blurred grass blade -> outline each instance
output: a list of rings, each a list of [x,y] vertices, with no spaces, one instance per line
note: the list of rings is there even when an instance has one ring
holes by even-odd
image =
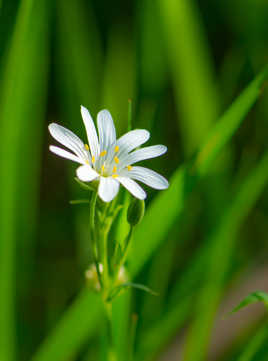
[[[20,4],[13,34],[6,58],[3,77],[1,84],[0,114],[1,120],[0,167],[1,171],[0,184],[0,292],[0,359],[5,361],[16,360],[15,329],[15,296],[21,294],[15,293],[15,266],[19,267],[20,281],[17,286],[19,291],[26,286],[26,279],[31,271],[33,245],[32,241],[35,228],[37,200],[39,183],[42,122],[44,118],[44,109],[46,92],[47,58],[47,31],[49,2],[39,1],[38,6],[34,0],[22,0]],[[18,261],[15,256],[16,250],[21,255]]]
[[[237,129],[257,99],[260,93],[260,89],[267,76],[268,68],[265,68],[241,94],[224,114],[213,128],[202,146],[190,165],[181,166],[172,176],[168,190],[159,193],[147,210],[144,218],[140,225],[135,230],[132,243],[134,245],[129,254],[129,267],[132,277],[136,275],[164,239],[170,228],[182,213],[185,202],[197,181],[209,171],[209,168],[221,150],[234,134]],[[163,209],[168,209],[169,217],[163,217]],[[154,223],[154,227],[150,226]]]
[[[140,51],[141,82],[141,86],[145,93],[151,95],[157,95],[162,92],[166,85],[167,79],[167,66],[165,58],[165,51],[162,31],[161,26],[160,10],[156,1],[144,0],[141,2],[137,2],[137,6],[136,9],[140,24],[139,43],[141,48]],[[145,121],[146,117],[143,121]]]
[[[179,119],[179,125],[182,129],[182,138],[186,152],[191,154],[204,139],[213,122],[215,122],[219,113],[219,101],[214,79],[214,72],[208,46],[201,21],[196,2],[192,0],[158,0],[166,39],[167,50],[171,68],[173,81],[175,87],[176,103],[178,113],[182,112],[182,118]]]
[[[129,266],[130,274],[133,278],[138,273],[164,239],[170,228],[181,214],[185,201],[191,192],[197,180],[208,171],[210,165],[224,146],[230,139],[248,112],[259,96],[259,91],[267,75],[267,69],[265,69],[246,89],[237,99],[215,127],[215,131],[211,133],[205,144],[205,152],[202,146],[197,156],[189,165],[185,165],[179,168],[172,177],[170,188],[158,195],[147,210],[144,218],[134,235],[132,242],[132,248],[129,259]],[[46,352],[46,345],[42,345],[42,358],[36,356],[33,361],[44,361],[48,359],[52,359],[63,360],[65,356],[76,352],[85,338],[88,337],[93,328],[97,328],[96,324],[100,316],[100,310],[98,304],[92,304],[90,310],[95,323],[90,318],[87,323],[71,344],[68,337],[65,341],[61,332],[73,334],[73,327],[72,322],[68,322],[68,317],[64,322],[64,329],[58,327],[49,338],[49,353]],[[163,217],[163,209],[169,209],[169,217]],[[222,133],[222,137],[218,133],[224,126],[229,130]],[[216,138],[218,143],[211,147],[211,140]],[[58,338],[62,341],[59,349],[56,347]],[[88,311],[86,303],[82,303],[84,308],[83,313]],[[71,308],[68,313],[71,320]],[[154,223],[154,227],[150,226]]]
[[[122,25],[118,25],[110,30],[110,32],[108,47],[108,51],[104,70],[102,96],[102,107],[108,108],[113,117],[118,135],[128,130],[128,99],[133,99],[135,92],[136,75],[134,71],[135,67],[133,61],[135,58],[133,52],[134,51],[132,42],[127,28]],[[135,105],[136,104],[132,104],[133,109]]]
[[[204,278],[207,282],[204,286],[197,301],[196,316],[191,329],[186,347],[186,355],[185,360],[190,361],[200,361],[206,359],[208,346],[214,319],[222,291],[224,278],[228,270],[233,251],[235,246],[235,242],[239,228],[260,195],[267,183],[268,179],[268,151],[242,184],[237,195],[215,230],[209,242],[211,245],[210,258]]]
[[[145,329],[141,334],[139,341],[137,355],[135,359],[137,361],[154,360],[161,349],[169,342],[171,338],[180,327],[182,327],[190,310],[192,299],[191,297],[185,297],[177,306],[167,310],[164,315],[155,321],[150,328]]]
[[[251,361],[256,358],[254,358],[258,351],[264,343],[266,340],[266,344],[267,346],[268,332],[268,328],[267,321],[266,319],[265,325],[262,326],[253,336],[245,347],[242,353],[237,359],[237,361]],[[266,360],[267,358],[267,351],[266,353],[266,357],[261,360]]]
[[[87,3],[80,0],[70,1],[59,0],[56,4],[57,23],[58,27],[57,38],[57,43],[58,59],[62,59],[62,62],[57,64],[57,71],[59,75],[60,83],[60,95],[62,96],[63,106],[67,119],[79,119],[79,105],[90,106],[90,111],[94,113],[98,108],[100,92],[100,79],[102,59],[100,37],[96,24],[95,18],[91,7],[91,3]]]
[[[260,291],[256,291],[256,292],[251,293],[247,296],[235,307],[233,309],[230,313],[231,314],[238,312],[241,309],[249,305],[258,302],[262,302],[268,309],[268,294],[265,292]]]
[[[80,347],[85,343],[90,336],[95,331],[97,323],[100,323],[100,317],[102,309],[102,302],[98,295],[92,293],[85,289],[81,293],[76,300],[62,318],[56,327],[45,341],[32,359],[32,361],[46,361],[48,360],[63,361],[67,360],[75,356]]]

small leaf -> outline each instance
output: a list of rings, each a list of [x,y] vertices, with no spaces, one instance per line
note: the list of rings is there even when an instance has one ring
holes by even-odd
[[[77,177],[74,178],[75,180],[81,187],[82,188],[86,190],[94,191],[96,190],[94,186],[91,184],[86,184],[78,179]]]
[[[110,293],[110,294],[107,299],[107,302],[109,302],[121,293],[125,291],[130,288],[135,288],[151,294],[152,295],[157,296],[158,294],[148,287],[142,284],[132,283],[133,282],[128,282],[123,284],[122,284],[119,286],[114,288]]]
[[[256,292],[251,293],[242,300],[229,314],[232,314],[237,312],[241,309],[251,304],[258,302],[263,302],[266,307],[268,307],[268,293],[260,291],[256,291]]]
[[[70,200],[69,203],[72,204],[76,205],[77,204],[88,204],[89,202],[89,200],[87,199],[81,199],[77,200]]]

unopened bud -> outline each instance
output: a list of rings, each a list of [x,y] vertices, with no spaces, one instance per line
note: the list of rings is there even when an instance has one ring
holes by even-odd
[[[145,204],[144,201],[136,198],[133,198],[128,208],[127,216],[127,220],[130,225],[133,226],[137,225],[142,219],[144,215],[145,208]]]

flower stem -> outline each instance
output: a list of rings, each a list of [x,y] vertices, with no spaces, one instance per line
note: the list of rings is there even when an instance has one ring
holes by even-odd
[[[105,301],[104,303],[107,316],[107,330],[109,346],[108,347],[108,361],[117,361],[117,357],[116,355],[114,341],[113,337],[112,318],[112,306],[111,302],[109,302]]]
[[[102,287],[102,284],[101,273],[99,268],[99,264],[97,254],[97,250],[96,233],[95,216],[96,210],[97,192],[93,192],[92,195],[90,205],[90,233],[91,237],[92,253],[93,258],[97,273],[99,282],[101,287]]]

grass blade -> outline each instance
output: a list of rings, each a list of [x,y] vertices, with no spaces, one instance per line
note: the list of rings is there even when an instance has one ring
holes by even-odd
[[[47,58],[47,12],[49,6],[42,1],[36,7],[36,2],[31,0],[25,0],[20,2],[14,30],[5,64],[5,71],[1,85],[1,133],[2,139],[0,147],[0,164],[1,174],[7,175],[0,177],[0,268],[0,360],[16,360],[15,321],[15,266],[21,267],[24,271],[20,282],[26,281],[23,277],[30,268],[32,251],[32,244],[36,213],[37,200],[38,194],[42,120],[44,119],[44,109],[46,90]],[[20,260],[16,261],[15,252],[17,246],[21,247]],[[33,155],[33,143],[35,150]],[[8,157],[6,153],[8,148]]]
[[[195,1],[189,0],[158,0],[164,29],[166,37],[167,50],[173,77],[173,81],[175,88],[176,104],[178,111],[183,113],[179,125],[182,129],[184,148],[188,154],[193,152],[200,144],[204,139],[213,122],[218,118],[219,108],[219,102],[213,74],[213,68],[202,24]]]
[[[251,361],[261,346],[268,337],[268,326],[266,322],[265,325],[260,328],[257,333],[255,333],[242,353],[237,359],[237,361]]]
[[[100,322],[102,307],[102,302],[98,295],[92,293],[85,289],[81,293],[60,321],[56,327],[42,345],[32,359],[32,361],[44,361],[51,360],[64,361],[68,359],[73,355],[75,355],[78,350],[85,342],[95,330],[97,322]]]

